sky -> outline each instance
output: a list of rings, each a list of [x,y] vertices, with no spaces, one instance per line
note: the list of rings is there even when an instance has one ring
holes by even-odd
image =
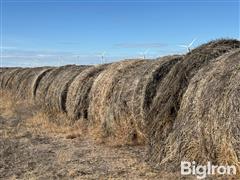
[[[175,0],[121,0],[97,0],[13,0],[1,0],[1,66],[36,66],[74,64],[100,64],[102,53],[105,62],[111,62],[131,58],[141,58],[145,53],[146,58],[154,58],[164,56],[164,55],[185,53],[186,49],[178,46],[182,44],[188,44],[196,39],[192,48],[209,41],[220,38],[240,38],[240,25],[239,0]]]

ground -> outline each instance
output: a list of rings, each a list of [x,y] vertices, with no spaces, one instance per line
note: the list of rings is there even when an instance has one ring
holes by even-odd
[[[88,179],[178,179],[176,174],[168,174],[152,169],[145,161],[146,146],[112,146],[98,142],[82,130],[78,130],[71,128],[57,126],[44,120],[45,116],[37,111],[39,110],[29,105],[25,102],[12,99],[11,95],[6,96],[2,96],[0,105],[0,179]]]

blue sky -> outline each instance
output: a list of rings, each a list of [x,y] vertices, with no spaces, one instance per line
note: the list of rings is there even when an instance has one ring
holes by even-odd
[[[188,44],[195,38],[197,38],[193,46],[218,38],[228,37],[231,38],[239,38],[240,34],[239,29],[239,0],[205,0],[199,1],[181,0],[177,1],[155,0],[151,1],[130,0],[116,1],[78,0],[61,0],[57,1],[43,0],[1,0],[1,45],[2,57],[1,55],[2,66],[35,66],[44,65],[81,64],[96,64],[100,63],[100,54],[106,51],[105,58],[107,62],[128,58],[134,58],[141,57],[142,52],[147,51],[147,57],[153,58],[169,54],[180,53],[187,51],[177,45],[181,44]]]

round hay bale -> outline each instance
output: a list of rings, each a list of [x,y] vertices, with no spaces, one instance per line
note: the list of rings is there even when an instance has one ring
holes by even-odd
[[[24,98],[24,99],[27,98],[30,100],[32,100],[32,84],[34,80],[39,74],[39,73],[45,69],[47,69],[47,67],[39,67],[35,68],[31,68],[27,69],[24,75],[22,76],[24,76],[21,80],[18,87],[17,86],[17,91],[16,93],[17,97]]]
[[[144,67],[144,69],[136,80],[136,84],[134,88],[134,92],[133,92],[131,109],[133,118],[138,132],[144,136],[146,136],[146,129],[145,120],[147,117],[150,108],[152,104],[152,101],[156,94],[157,90],[158,90],[162,80],[168,73],[175,64],[181,60],[182,60],[182,56],[176,55],[172,55],[174,56],[168,56],[162,57],[154,61],[150,61],[147,66]]]
[[[153,162],[159,162],[159,154],[164,154],[164,148],[165,141],[172,130],[174,121],[177,115],[181,103],[182,97],[186,90],[191,79],[199,70],[208,65],[211,61],[227,52],[240,47],[240,42],[236,40],[227,40],[223,39],[223,40],[212,41],[206,44],[204,44],[185,55],[184,59],[175,65],[168,74],[163,80],[153,101],[153,104],[146,119],[147,123],[147,127],[149,142],[149,160]]]
[[[18,91],[18,89],[23,80],[24,80],[29,72],[30,70],[31,72],[31,68],[23,68],[25,69],[21,69],[23,70],[17,74],[12,80],[12,82],[14,85],[13,87],[12,85],[11,91],[16,95]]]
[[[12,71],[14,71],[18,68],[1,68],[0,79],[0,87],[1,89],[5,88],[7,79],[8,79]]]
[[[47,94],[49,88],[52,83],[57,76],[57,75],[61,73],[68,68],[72,66],[70,65],[66,65],[68,66],[63,66],[56,68],[51,69],[51,70],[44,74],[44,76],[39,76],[42,77],[37,80],[41,79],[40,80],[36,88],[35,97],[34,99],[36,104],[41,106],[46,109],[48,106],[45,101]]]
[[[62,67],[55,68],[48,71],[43,75],[45,76],[40,75],[40,77],[38,79],[38,85],[36,87],[35,95],[34,100],[36,104],[41,106],[45,108],[47,107],[45,100],[46,94],[47,96],[48,89],[50,85],[54,80],[58,74],[62,73],[63,71],[69,67],[70,66],[60,66]]]
[[[110,136],[115,137],[117,136],[116,132],[123,130],[126,132],[121,132],[129,135],[126,140],[131,142],[135,135],[135,130],[132,119],[132,100],[133,94],[139,78],[141,77],[144,71],[151,63],[151,61],[145,60],[129,60],[112,64],[96,78],[93,85],[90,93],[89,120],[91,121],[100,123],[103,132],[106,137]]]
[[[74,121],[80,119],[80,118],[85,119],[87,119],[88,115],[89,99],[89,93],[91,89],[93,83],[96,78],[101,72],[107,68],[108,64],[104,64],[106,65],[102,65],[94,66],[83,71],[76,77],[70,85],[67,93],[66,108],[68,116]]]
[[[159,152],[156,157],[159,161],[159,165],[163,168],[174,171],[179,169],[181,161],[195,162],[204,165],[209,161],[217,165],[235,165],[240,171],[240,88],[240,49],[223,55],[198,72],[192,79],[182,100],[178,115],[174,123],[172,132],[168,137],[163,148],[164,149],[164,153]]]
[[[45,68],[47,69],[43,69],[33,80],[31,88],[32,93],[31,96],[33,102],[34,102],[38,101],[36,99],[36,95],[39,84],[43,77],[47,75],[49,73],[54,69],[56,68]]]
[[[61,73],[57,74],[52,82],[49,87],[45,98],[46,106],[50,109],[57,112],[66,112],[66,101],[67,97],[68,89],[70,85],[77,75],[81,74],[82,71],[89,67],[90,66],[68,66],[70,67],[66,67]]]
[[[113,78],[117,72],[124,68],[130,64],[136,62],[134,61],[123,61],[121,62],[117,62],[110,65],[102,72],[99,74],[93,83],[92,87],[89,94],[89,102],[90,102],[89,106],[88,115],[88,119],[89,121],[94,123],[97,122],[101,122],[101,115],[105,108],[103,102],[107,96],[107,94],[109,90],[112,86],[114,86],[113,82]]]
[[[18,69],[13,69],[15,70],[11,71],[7,74],[6,73],[6,78],[4,83],[3,85],[5,89],[12,90],[12,88],[16,85],[13,83],[17,81],[14,80],[17,79],[19,74],[21,74],[24,69],[25,68],[16,68]]]

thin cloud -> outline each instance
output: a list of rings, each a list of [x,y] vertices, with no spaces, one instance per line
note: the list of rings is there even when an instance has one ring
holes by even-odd
[[[166,47],[167,45],[168,44],[160,43],[117,43],[119,44],[115,44],[114,47],[123,48],[155,48]]]
[[[58,44],[65,45],[80,45],[82,43],[80,42],[68,41],[70,42],[58,42]]]
[[[10,46],[0,46],[0,49],[6,50],[9,49],[16,49],[16,47]]]

